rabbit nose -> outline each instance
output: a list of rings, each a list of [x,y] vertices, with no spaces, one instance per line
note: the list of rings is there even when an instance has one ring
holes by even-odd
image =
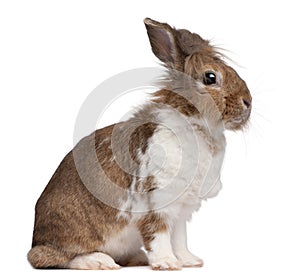
[[[250,101],[243,98],[242,101],[243,104],[246,109],[249,109],[251,105],[251,102]]]

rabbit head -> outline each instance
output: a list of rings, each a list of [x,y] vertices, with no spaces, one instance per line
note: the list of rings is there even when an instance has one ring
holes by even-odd
[[[186,74],[194,80],[197,84],[198,91],[195,93],[208,93],[213,100],[217,108],[220,118],[226,129],[235,130],[239,130],[245,126],[250,116],[252,99],[246,84],[240,77],[234,69],[229,66],[224,62],[222,54],[209,44],[209,41],[202,39],[199,35],[184,29],[176,29],[165,23],[161,23],[148,18],[144,20],[149,38],[153,53],[161,60],[168,69]]]

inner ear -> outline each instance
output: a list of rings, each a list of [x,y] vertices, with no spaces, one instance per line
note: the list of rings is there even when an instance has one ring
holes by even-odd
[[[150,42],[154,53],[162,62],[167,63],[174,63],[174,57],[173,57],[175,53],[174,48],[174,40],[169,32],[163,29],[155,28],[151,28],[150,26],[148,33],[149,37],[150,37],[149,33],[151,33],[151,37]]]
[[[169,67],[180,70],[182,66],[182,58],[181,52],[174,35],[175,30],[165,23],[161,23],[148,18],[147,17],[144,21],[152,49],[153,53],[163,62]]]

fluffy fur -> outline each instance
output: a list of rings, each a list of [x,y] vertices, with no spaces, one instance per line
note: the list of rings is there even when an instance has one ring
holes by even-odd
[[[82,139],[76,146],[63,160],[37,202],[32,247],[28,254],[28,260],[34,268],[111,269],[117,269],[124,266],[149,264],[154,270],[178,270],[185,266],[202,266],[202,260],[187,250],[186,222],[201,205],[202,200],[216,196],[221,189],[220,172],[224,156],[226,143],[223,129],[237,130],[243,128],[249,119],[251,108],[251,96],[245,83],[232,68],[223,61],[221,56],[209,43],[198,35],[185,30],[177,30],[165,24],[146,18],[145,23],[153,52],[163,62],[167,69],[166,74],[158,83],[161,88],[131,119],[101,129]],[[204,83],[207,72],[214,74],[216,81],[211,84]]]

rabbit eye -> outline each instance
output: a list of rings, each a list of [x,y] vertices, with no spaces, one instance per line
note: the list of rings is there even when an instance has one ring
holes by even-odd
[[[203,83],[206,85],[209,85],[216,84],[217,78],[215,73],[211,72],[206,72],[203,79]]]

